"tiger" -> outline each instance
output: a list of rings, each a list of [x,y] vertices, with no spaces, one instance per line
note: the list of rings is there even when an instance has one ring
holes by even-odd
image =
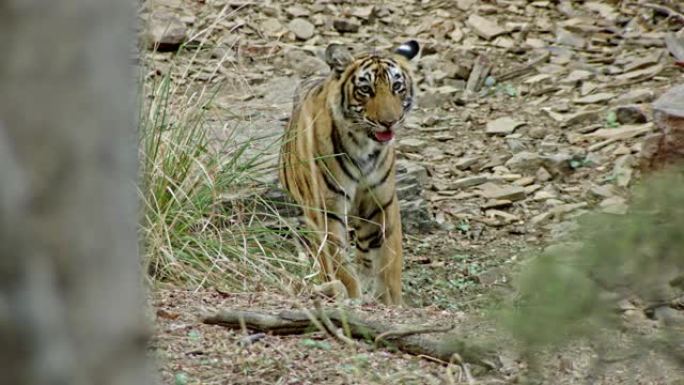
[[[365,299],[389,305],[401,305],[403,259],[401,217],[395,186],[395,134],[403,125],[414,104],[415,90],[410,62],[419,53],[420,45],[414,40],[410,40],[387,52],[371,50],[353,56],[349,46],[333,43],[325,49],[325,60],[330,68],[329,74],[303,80],[295,91],[292,112],[286,125],[280,150],[279,182],[303,210],[306,223],[315,235],[310,249],[318,260],[322,282],[335,283],[346,292],[339,294],[351,299],[361,299],[365,292],[369,292]],[[348,256],[352,237],[356,252],[354,261]]]

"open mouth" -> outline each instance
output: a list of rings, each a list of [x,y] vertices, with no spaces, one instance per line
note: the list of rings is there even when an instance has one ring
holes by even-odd
[[[388,130],[384,131],[375,131],[372,135],[372,136],[376,141],[381,142],[387,142],[394,138],[394,131],[392,130]]]

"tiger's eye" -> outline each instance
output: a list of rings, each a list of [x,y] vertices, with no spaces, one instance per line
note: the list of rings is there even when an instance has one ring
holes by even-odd
[[[370,86],[366,85],[363,85],[359,87],[359,91],[362,93],[370,95],[372,91],[372,89]]]
[[[403,87],[403,84],[400,82],[395,82],[392,86],[392,90],[395,92],[399,92]]]

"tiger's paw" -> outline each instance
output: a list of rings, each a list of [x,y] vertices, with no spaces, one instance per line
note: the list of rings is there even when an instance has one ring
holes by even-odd
[[[334,280],[313,286],[313,292],[318,295],[337,300],[341,300],[349,298],[349,296],[346,288],[342,282],[338,280]]]

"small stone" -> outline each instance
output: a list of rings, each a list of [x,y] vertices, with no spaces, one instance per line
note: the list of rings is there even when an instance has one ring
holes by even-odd
[[[669,89],[654,102],[653,105],[654,111],[658,113],[678,118],[684,118],[684,84],[680,84]]]
[[[370,19],[372,15],[374,10],[374,6],[372,5],[368,5],[370,6],[357,7],[353,9],[351,13],[352,15],[361,19],[366,20]]]
[[[487,134],[496,135],[506,135],[510,134],[514,132],[516,128],[526,123],[509,117],[503,117],[492,121],[488,121],[485,131]]]
[[[574,70],[564,79],[560,81],[563,83],[575,83],[575,82],[587,80],[593,76],[592,72],[591,72],[584,70]]]
[[[627,213],[628,207],[624,198],[618,196],[615,196],[604,199],[599,205],[601,211],[605,213],[617,215],[623,215]]]
[[[624,67],[624,72],[629,72],[644,68],[657,64],[661,61],[662,51],[658,49],[657,51],[645,56],[635,56],[631,62],[627,63]]]
[[[460,42],[463,38],[464,36],[464,32],[458,25],[454,27],[454,28],[448,35],[453,42],[456,43]]]
[[[615,99],[615,104],[635,104],[651,102],[655,98],[655,94],[652,90],[644,89],[635,89],[622,94]]]
[[[275,35],[279,33],[284,29],[282,24],[275,18],[267,18],[261,22],[260,27],[262,32],[267,35]]]
[[[153,12],[150,16],[148,21],[147,36],[148,49],[155,49],[159,51],[165,51],[176,50],[187,38],[187,26],[175,15],[168,12]]]
[[[422,199],[418,199],[411,201],[400,201],[400,208],[402,220],[402,229],[405,234],[417,234],[430,232],[438,227],[438,225],[432,217],[427,202]]]
[[[543,153],[550,153],[558,151],[558,149],[560,145],[557,141],[542,141],[539,146],[539,150]]]
[[[596,83],[588,81],[583,81],[580,87],[580,95],[582,96],[586,96],[594,92],[598,87]]]
[[[476,14],[471,14],[466,23],[477,35],[487,40],[491,40],[497,36],[498,36],[507,32],[495,22],[480,16]]]
[[[296,18],[292,19],[288,25],[288,29],[295,35],[297,39],[302,40],[307,40],[314,36],[315,26],[307,20],[300,18]]]
[[[576,48],[582,48],[586,45],[586,41],[580,36],[570,32],[567,30],[562,28],[558,28],[556,35],[556,43],[560,45],[570,46]]]
[[[536,181],[541,182],[545,182],[551,179],[552,179],[552,175],[543,167],[540,167],[537,171],[535,175],[535,177]]]
[[[587,8],[599,14],[601,18],[611,22],[615,21],[620,14],[616,11],[614,7],[609,4],[605,4],[601,2],[597,1],[593,1],[591,2],[587,2],[583,5]]]
[[[488,182],[479,186],[478,188],[483,196],[488,199],[516,201],[524,199],[526,195],[524,187],[513,185],[498,185],[492,182]]]
[[[462,157],[456,162],[455,167],[458,169],[463,171],[471,167],[471,166],[475,164],[479,161],[480,157]]]
[[[619,156],[629,154],[631,153],[631,149],[624,144],[620,144],[613,152],[613,155]]]
[[[595,185],[590,188],[587,193],[590,197],[599,198],[608,198],[616,195],[615,186],[607,184],[605,185]]]
[[[512,201],[505,199],[490,199],[481,206],[482,209],[487,210],[495,208],[500,208],[510,206],[512,203]]]
[[[335,30],[341,33],[351,33],[358,32],[360,26],[357,22],[352,19],[337,19],[333,21],[333,26]]]
[[[424,186],[428,183],[429,179],[428,173],[426,168],[420,164],[415,162],[403,159],[399,159],[396,163],[396,172],[397,184],[402,184],[404,180],[410,181],[407,183],[413,183],[417,182],[420,186]]]
[[[645,113],[641,107],[637,105],[626,105],[622,106],[615,107],[615,112],[617,120],[620,124],[639,124],[646,123],[648,119]]]
[[[523,140],[512,138],[506,140],[506,143],[510,151],[514,154],[523,151],[525,151],[527,148]]]
[[[480,185],[488,181],[490,179],[485,175],[475,175],[477,176],[472,176],[459,179],[451,183],[450,186],[451,189],[462,189],[474,186]]]
[[[566,126],[582,125],[590,123],[599,121],[601,118],[601,110],[586,110],[584,111],[580,111],[576,113],[570,115],[566,115],[563,120],[563,124]]]
[[[540,155],[536,153],[525,151],[521,151],[521,152],[514,154],[511,158],[506,161],[505,165],[511,170],[515,172],[531,173],[538,169],[542,162]]]
[[[655,76],[659,73],[664,69],[664,65],[660,64],[658,64],[642,69],[628,72],[615,76],[615,81],[626,81]]]
[[[603,103],[612,99],[615,97],[615,94],[606,92],[602,92],[604,93],[599,93],[586,96],[574,99],[573,102],[577,104],[588,104]]]
[[[448,95],[439,92],[435,89],[429,89],[424,92],[418,100],[419,107],[429,109],[438,108],[445,104],[449,100]]]
[[[535,193],[532,198],[533,201],[538,201],[555,199],[559,196],[554,192],[545,190],[540,190]]]
[[[309,10],[300,6],[295,5],[289,7],[285,9],[285,12],[289,15],[294,18],[299,18],[309,16],[310,14]]]
[[[632,177],[633,171],[632,167],[636,161],[632,155],[623,155],[615,161],[615,164],[613,170],[613,175],[615,178],[615,182],[617,186],[622,187],[627,187],[630,183]]]
[[[548,74],[535,74],[537,75],[533,75],[528,78],[524,80],[524,83],[529,84],[533,84],[540,83],[544,81],[552,78],[552,76]]]
[[[550,128],[546,126],[533,126],[535,127],[531,127],[528,131],[528,135],[530,138],[537,139],[542,139],[546,137],[550,132]]]
[[[476,0],[456,0],[456,6],[459,10],[464,11],[468,11],[476,2]]]
[[[666,326],[671,328],[671,330],[682,330],[684,327],[684,314],[681,310],[677,310],[669,306],[659,306],[653,310],[653,319],[660,321]],[[684,381],[674,383],[674,385],[680,385],[684,384]]]
[[[396,191],[398,199],[402,201],[413,200],[411,199],[419,198],[422,190],[418,183],[409,184],[403,183],[397,183]]]
[[[666,46],[669,52],[676,60],[680,61],[684,61],[684,34],[680,32],[681,33],[675,33],[673,32],[666,35],[664,41],[665,39]]]
[[[398,146],[398,150],[406,152],[411,152],[415,153],[425,149],[427,145],[426,141],[419,139],[411,138],[407,138],[399,141]]]
[[[466,11],[470,9],[476,2],[476,0],[456,0],[456,8],[457,8],[462,11]]]
[[[533,177],[523,177],[514,181],[513,184],[520,186],[527,186],[532,184],[533,182],[534,184],[535,178]]]
[[[577,156],[573,156],[569,154],[565,153],[557,153],[541,157],[541,159],[545,169],[553,176],[564,175],[562,176],[571,174],[574,170],[572,166],[573,161],[579,161],[582,159]]]

